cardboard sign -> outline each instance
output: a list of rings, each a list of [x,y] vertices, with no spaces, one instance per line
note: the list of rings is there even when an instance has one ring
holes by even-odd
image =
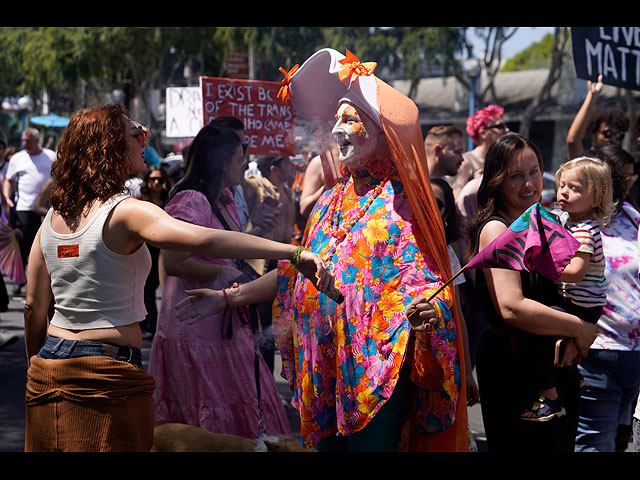
[[[197,87],[168,87],[166,90],[166,124],[165,129],[167,138],[190,137],[195,137],[203,125],[201,88]]]
[[[272,82],[210,77],[201,77],[200,82],[202,93],[204,125],[208,124],[214,118],[220,116],[232,116],[241,119],[245,126],[245,133],[249,142],[248,153],[259,155],[278,155],[293,156],[295,152],[294,129],[294,110],[291,104],[285,104],[276,96],[281,86],[280,82]]]
[[[603,83],[624,88],[640,90],[640,27],[571,27],[573,55],[577,78],[595,81],[599,75],[603,74]]]

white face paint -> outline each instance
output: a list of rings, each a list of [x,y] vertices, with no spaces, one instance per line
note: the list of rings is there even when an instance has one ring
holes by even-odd
[[[364,115],[360,115],[356,109],[351,105],[347,103],[343,103],[339,108],[336,116],[337,120],[332,132],[335,137],[339,150],[339,159],[342,164],[352,170],[356,170],[365,167],[370,159],[376,154],[381,131],[375,123]]]

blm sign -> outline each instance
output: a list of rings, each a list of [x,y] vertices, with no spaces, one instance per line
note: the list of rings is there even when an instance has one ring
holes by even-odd
[[[595,81],[600,73],[603,77],[603,83],[629,89],[640,90],[640,27],[572,27],[571,31],[574,62],[577,77],[582,79]]]
[[[250,80],[208,77],[201,77],[203,124],[207,124],[214,118],[221,116],[233,116],[243,121],[248,142],[248,153],[259,155],[274,155],[293,156],[295,152],[294,127],[295,114],[292,106],[284,103],[276,96],[281,86],[281,82],[254,81]]]

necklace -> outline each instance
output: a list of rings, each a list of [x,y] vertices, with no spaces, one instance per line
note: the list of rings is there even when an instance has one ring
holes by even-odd
[[[355,185],[354,177],[352,173],[346,180],[342,181],[335,187],[327,214],[328,224],[328,232],[333,238],[333,244],[323,256],[324,260],[330,260],[337,248],[344,240],[348,235],[356,224],[366,215],[374,201],[382,194],[385,185],[395,171],[395,165],[388,160],[382,157],[374,157],[369,162],[367,170],[367,175],[380,182],[373,187],[370,195],[354,215],[341,226],[340,221],[343,199],[347,185],[350,179]],[[327,312],[323,318],[325,323],[324,327],[328,333],[333,329],[333,324],[332,315]],[[329,263],[329,269],[333,272],[334,263]]]
[[[374,187],[369,197],[352,218],[340,225],[340,217],[345,187],[348,181],[342,182],[336,187],[328,213],[329,223],[329,231],[335,239],[334,247],[332,248],[331,252],[343,241],[352,229],[367,213],[373,202],[379,197],[383,190],[383,187],[395,170],[395,166],[390,161],[383,157],[373,157],[368,164],[368,171],[373,178],[380,180],[380,183]],[[380,168],[382,164],[386,168]]]
[[[364,203],[352,218],[345,222],[340,226],[340,207],[342,204],[345,184],[341,185],[338,197],[338,202],[334,205],[332,205],[333,209],[331,216],[331,225],[330,232],[336,239],[336,243],[341,243],[352,229],[365,215],[368,212],[371,205],[379,196],[382,192],[383,186],[387,180],[386,178],[381,181],[381,183],[375,186],[369,198]]]

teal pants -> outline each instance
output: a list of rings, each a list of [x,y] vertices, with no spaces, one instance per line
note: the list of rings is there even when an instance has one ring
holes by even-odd
[[[381,408],[373,419],[361,430],[350,435],[329,437],[320,441],[316,448],[317,452],[395,452],[400,438],[402,427],[407,418],[407,407],[410,399],[411,385],[408,377],[409,369],[403,368],[393,393],[385,405]]]

